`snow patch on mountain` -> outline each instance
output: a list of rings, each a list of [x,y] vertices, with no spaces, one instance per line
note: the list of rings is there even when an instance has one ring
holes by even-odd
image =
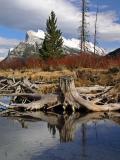
[[[6,58],[4,57],[0,57],[0,62]]]
[[[38,40],[39,39],[44,39],[45,38],[45,34],[44,31],[40,30],[37,31],[39,32],[37,32],[30,30],[31,31],[27,31],[26,36],[26,40],[25,38],[26,42],[27,42],[32,44]]]
[[[67,39],[63,37],[64,45],[71,48],[75,48],[79,50],[80,50],[80,46],[79,48],[80,44],[80,41],[79,40],[74,38],[70,39]]]
[[[28,31],[26,35],[26,42],[30,44],[38,43],[40,44],[43,40],[45,38],[45,34],[44,31],[40,30],[37,31],[39,32],[31,31],[33,30],[29,31]],[[64,47],[72,48],[73,49],[80,50],[80,40],[78,39],[73,38],[71,39],[66,39],[64,36],[63,38],[64,44],[63,42]],[[85,47],[86,45],[86,51],[90,52],[94,52],[94,47],[93,43],[89,42],[86,42]],[[97,46],[96,47],[96,54],[101,55],[105,55],[106,53],[106,51],[104,49]]]

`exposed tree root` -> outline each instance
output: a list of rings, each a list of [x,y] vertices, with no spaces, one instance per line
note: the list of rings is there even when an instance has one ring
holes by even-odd
[[[60,86],[59,92],[56,94],[52,94],[40,95],[35,91],[33,94],[33,89],[31,90],[31,83],[27,80],[23,80],[24,83],[21,85],[21,82],[13,83],[16,81],[10,81],[9,84],[11,86],[15,89],[16,85],[17,86],[17,90],[13,93],[10,95],[14,96],[13,95],[17,97],[20,96],[30,97],[34,99],[32,102],[24,104],[25,103],[17,104],[13,104],[7,105],[1,102],[0,105],[1,105],[7,108],[11,108],[17,110],[25,110],[23,111],[30,110],[43,110],[48,111],[46,110],[51,110],[59,105],[64,106],[64,109],[66,109],[68,105],[69,107],[70,105],[73,110],[84,108],[90,111],[97,112],[102,112],[115,111],[120,110],[120,103],[107,103],[107,101],[100,103],[102,99],[102,96],[108,93],[113,87],[107,87],[107,90],[106,88],[98,94],[92,98],[91,99],[87,97],[88,96],[84,94],[84,97],[81,93],[80,95],[80,92],[84,92],[79,90],[75,87],[74,80],[72,77],[64,77],[60,78],[60,83],[59,88]],[[26,86],[27,88],[26,90],[32,92],[30,93],[21,93],[21,86]],[[5,79],[4,81],[0,82],[3,84],[4,83],[2,82],[7,83]]]

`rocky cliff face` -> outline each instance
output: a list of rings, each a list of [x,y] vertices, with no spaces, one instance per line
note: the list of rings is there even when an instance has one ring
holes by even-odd
[[[8,56],[13,57],[19,57],[17,58],[22,57],[26,57],[24,56],[28,57],[26,56],[31,55],[35,53],[35,49],[34,45],[24,42],[20,42],[18,46],[11,51],[10,50]]]
[[[25,41],[19,43],[14,49],[10,50],[9,49],[8,57],[10,58],[15,57],[13,58],[17,57],[19,58],[23,57],[27,57],[35,54],[38,54],[39,50],[39,48],[41,48],[43,42],[43,38],[39,38],[35,33],[36,33],[38,32],[28,31],[26,34]]]
[[[39,52],[39,50],[42,46],[43,41],[45,36],[44,32],[40,30],[37,31],[39,32],[29,31],[26,33],[25,41],[24,42],[20,42],[18,46],[17,46],[13,49],[9,51],[8,57],[10,58],[15,57],[19,57],[19,58],[23,57],[27,57],[33,55],[37,55]],[[80,43],[78,39],[67,39],[63,38],[64,42],[63,49],[64,49],[64,53],[67,54],[78,54],[80,51],[79,45]],[[92,43],[86,42],[86,50],[92,54],[94,46]],[[97,47],[96,48],[96,54],[101,55],[105,55],[105,50],[101,48]]]

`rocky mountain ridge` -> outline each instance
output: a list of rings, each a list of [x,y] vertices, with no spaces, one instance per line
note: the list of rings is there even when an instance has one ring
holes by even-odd
[[[39,54],[39,50],[42,46],[43,41],[45,36],[45,34],[42,30],[38,30],[38,32],[33,31],[31,30],[32,31],[27,31],[25,39],[25,41],[19,43],[14,49],[10,49],[8,55],[9,58],[16,57],[20,57],[18,58],[30,56],[32,55],[36,55]],[[77,39],[67,39],[63,37],[64,44],[63,45],[63,49],[65,54],[78,54],[80,51],[80,41]],[[94,45],[90,42],[86,42],[86,50],[90,53],[88,54],[92,54],[94,50]],[[104,55],[103,56],[106,54],[105,50],[96,46],[96,54],[100,55]]]

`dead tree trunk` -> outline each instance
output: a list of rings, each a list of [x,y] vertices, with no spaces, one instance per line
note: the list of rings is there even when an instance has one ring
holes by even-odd
[[[81,52],[85,52],[86,50],[86,41],[88,41],[88,37],[87,24],[86,19],[87,15],[86,14],[88,11],[88,4],[87,0],[82,0],[81,4],[82,18],[80,27],[81,37],[80,35],[81,40],[80,49],[81,47]]]
[[[60,87],[63,94],[65,98],[64,103],[65,106],[68,105],[72,106],[74,110],[75,109],[80,109],[81,107],[85,107],[87,109],[91,111],[100,112],[105,111],[109,111],[120,110],[120,103],[114,104],[115,103],[100,105],[96,104],[96,100],[93,101],[87,100],[81,97],[76,88],[75,89],[74,79],[71,77],[64,77],[60,79]]]
[[[95,20],[95,27],[94,40],[94,54],[96,54],[96,50],[97,40],[97,27],[98,15],[98,5],[97,8]]]

